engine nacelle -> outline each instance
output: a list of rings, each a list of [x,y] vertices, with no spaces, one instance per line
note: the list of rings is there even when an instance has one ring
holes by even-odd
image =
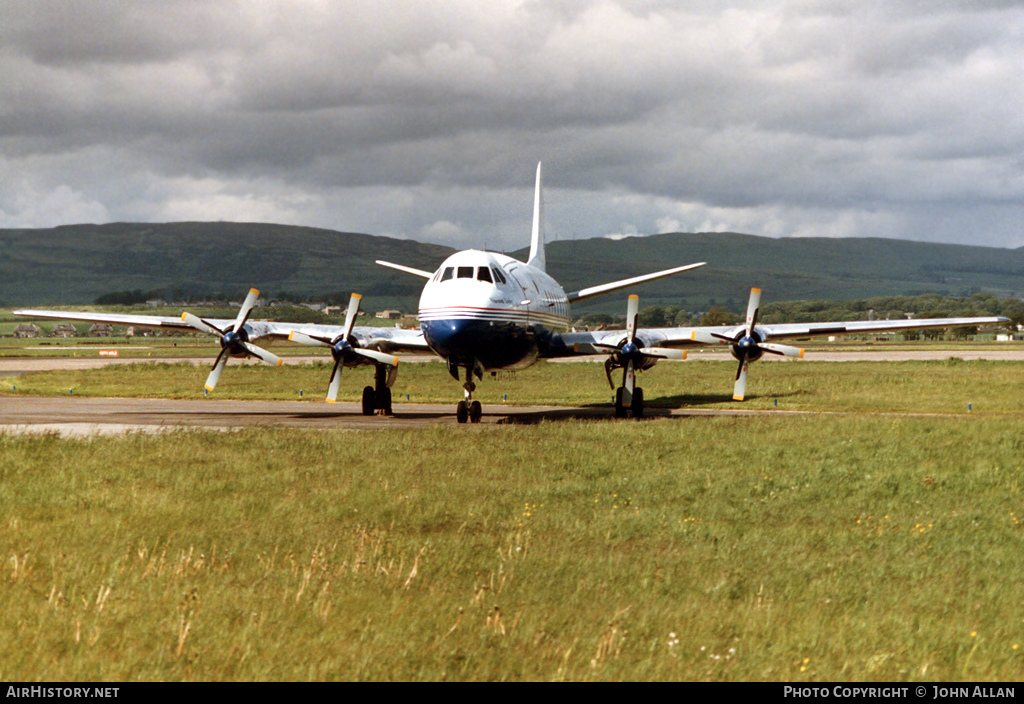
[[[755,328],[748,337],[743,334],[743,329],[738,333],[739,337],[730,347],[730,352],[734,359],[740,361],[753,362],[759,360],[764,354],[764,350],[758,345],[764,341],[765,336]]]

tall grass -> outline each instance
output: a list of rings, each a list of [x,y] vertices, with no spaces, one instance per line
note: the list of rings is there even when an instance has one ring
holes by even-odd
[[[947,417],[840,416],[670,419],[628,423],[571,421],[525,426],[432,427],[419,431],[323,433],[254,429],[227,434],[192,432],[68,441],[50,437],[0,437],[0,677],[10,680],[141,679],[403,679],[1016,680],[1024,663],[1022,454],[1019,409],[1014,413]]]

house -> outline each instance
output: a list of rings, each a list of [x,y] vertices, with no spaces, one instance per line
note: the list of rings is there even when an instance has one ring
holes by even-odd
[[[111,325],[104,323],[98,323],[90,326],[88,333],[90,337],[111,337],[113,334],[113,328]]]
[[[389,309],[380,311],[375,314],[375,318],[382,319],[395,320],[400,319],[402,315],[401,311],[393,309]]]
[[[65,338],[77,336],[77,330],[71,323],[60,323],[55,326],[50,333],[49,337],[63,337]]]
[[[42,331],[39,327],[31,323],[24,323],[17,326],[14,330],[14,336],[17,338],[36,338],[41,335]]]

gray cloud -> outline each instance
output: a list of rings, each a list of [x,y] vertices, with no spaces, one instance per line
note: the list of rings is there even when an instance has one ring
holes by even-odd
[[[774,236],[880,236],[1008,246],[1024,246],[1024,82],[1024,8],[1013,2],[801,2],[757,3],[580,2],[295,2],[11,0],[0,5],[0,169],[0,226],[45,226],[90,220],[269,220],[432,240],[454,245],[517,248],[529,231],[531,178],[537,160],[545,159],[548,230],[554,237],[583,237],[673,230],[734,230]]]

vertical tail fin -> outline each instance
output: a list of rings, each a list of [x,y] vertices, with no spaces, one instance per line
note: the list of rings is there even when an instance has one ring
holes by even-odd
[[[533,223],[530,252],[527,264],[542,271],[546,271],[545,244],[543,226],[542,174],[542,162],[539,162],[537,167]]]

